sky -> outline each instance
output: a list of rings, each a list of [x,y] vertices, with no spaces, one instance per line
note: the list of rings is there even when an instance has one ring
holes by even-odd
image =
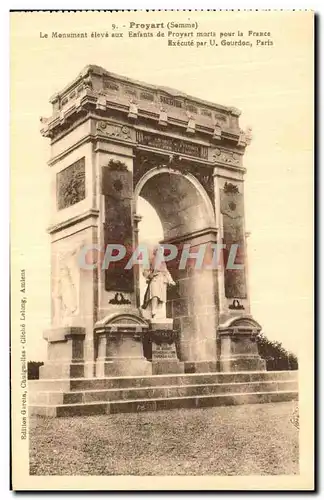
[[[221,12],[217,18],[199,17],[202,13],[188,12],[188,16],[198,21],[203,30],[229,31],[240,30],[270,31],[274,45],[270,47],[245,49],[229,47],[215,49],[169,48],[163,40],[133,39],[42,39],[39,32],[66,31],[105,31],[115,19],[110,13],[91,16],[73,15],[25,15],[23,21],[18,14],[12,18],[11,77],[11,124],[12,252],[14,265],[26,268],[28,359],[45,360],[46,344],[41,335],[50,325],[50,238],[46,231],[50,218],[50,167],[46,164],[50,156],[49,140],[40,135],[40,117],[51,115],[50,96],[74,79],[87,64],[97,64],[109,71],[154,84],[172,87],[199,98],[239,108],[242,112],[240,127],[252,126],[253,139],[244,156],[246,170],[245,189],[246,230],[251,233],[248,243],[249,283],[252,313],[270,339],[279,340],[288,349],[299,354],[307,336],[312,340],[313,282],[313,128],[312,34],[310,25],[305,24],[296,13],[267,13]],[[141,238],[152,237],[150,228],[159,226],[155,213],[142,201],[138,211],[143,215]],[[156,21],[157,16],[171,16],[171,12],[148,13]],[[137,12],[130,14],[135,21],[145,14]],[[172,12],[175,19],[182,13]]]

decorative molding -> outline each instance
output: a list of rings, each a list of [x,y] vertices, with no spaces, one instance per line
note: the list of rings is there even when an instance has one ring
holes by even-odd
[[[205,236],[208,236],[206,243],[211,241],[210,236],[211,234],[214,235],[215,241],[216,243],[217,234],[218,230],[214,227],[207,227],[207,228],[189,233],[184,236],[180,236],[175,238],[163,239],[160,243],[161,245],[166,244],[175,244],[184,242],[190,240],[190,241],[197,238],[201,238]]]
[[[46,330],[43,334],[43,338],[49,342],[54,342],[65,341],[69,338],[78,337],[84,338],[87,330],[83,327],[56,327],[58,328],[53,328]]]
[[[241,164],[241,157],[238,153],[218,148],[215,148],[212,152],[212,161],[215,163],[223,163],[232,165],[236,166],[240,166]]]
[[[114,138],[130,141],[132,140],[131,134],[131,130],[128,126],[124,125],[117,125],[110,124],[105,121],[98,121],[96,125],[96,129],[101,133],[109,137]]]
[[[53,107],[53,115],[48,120],[44,120],[43,135],[56,139],[62,132],[66,134],[72,122],[76,120],[80,110],[88,116],[93,107],[98,109],[100,113],[117,111],[122,113],[130,119],[159,120],[159,111],[162,104],[168,114],[168,123],[187,128],[187,121],[183,115],[184,110],[194,115],[196,132],[212,137],[215,127],[215,122],[221,123],[222,129],[222,139],[238,144],[240,133],[238,122],[240,112],[235,108],[222,105],[200,99],[186,94],[178,90],[138,81],[109,72],[98,66],[90,65],[85,68],[74,81],[69,84],[61,91],[55,94],[51,100]],[[188,127],[189,133],[193,133],[192,128]],[[129,102],[129,98],[135,101]]]
[[[113,313],[107,316],[101,320],[96,322],[94,329],[95,334],[119,334],[117,333],[134,335],[135,334],[141,334],[149,329],[149,324],[141,317],[134,313],[130,312],[126,312],[122,313],[118,312],[119,313]]]
[[[48,234],[53,234],[83,221],[89,218],[93,217],[98,218],[99,216],[99,210],[93,209],[91,209],[87,211],[78,215],[65,220],[59,223],[55,224],[54,224],[47,229]]]

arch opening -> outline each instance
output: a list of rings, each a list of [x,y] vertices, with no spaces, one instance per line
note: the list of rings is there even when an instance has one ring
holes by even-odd
[[[174,328],[179,331],[178,353],[181,361],[216,361],[217,296],[217,277],[216,270],[203,269],[192,266],[193,258],[187,260],[187,265],[182,269],[178,267],[184,244],[190,246],[189,254],[194,255],[199,251],[200,245],[216,242],[214,211],[210,199],[201,185],[194,177],[171,169],[163,168],[153,168],[141,178],[135,189],[135,212],[142,217],[139,227],[139,242],[155,244],[165,242],[174,244],[178,251],[178,256],[174,261],[166,263],[176,285],[167,289],[166,315],[174,321]],[[140,277],[140,294],[142,298],[146,288],[145,280]]]

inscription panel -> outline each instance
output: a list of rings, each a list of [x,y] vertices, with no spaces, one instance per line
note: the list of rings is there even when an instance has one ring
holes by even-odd
[[[174,343],[170,344],[165,343],[157,344],[153,342],[152,345],[152,361],[156,360],[167,359],[165,360],[172,359],[177,359],[175,344]]]
[[[159,135],[141,131],[137,131],[136,134],[137,143],[147,146],[172,152],[186,155],[204,159],[208,159],[208,148],[204,146],[175,138]]]

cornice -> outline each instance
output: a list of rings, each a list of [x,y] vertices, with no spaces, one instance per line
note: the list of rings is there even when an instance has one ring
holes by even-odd
[[[140,126],[151,122],[154,128],[161,127],[166,131],[171,127],[178,127],[184,129],[188,137],[192,138],[205,136],[215,142],[226,141],[244,149],[251,139],[250,131],[244,132],[240,129],[238,121],[240,111],[233,107],[223,106],[190,96],[177,90],[144,83],[111,73],[97,66],[87,66],[73,82],[52,97],[53,114],[50,118],[41,118],[42,126],[41,132],[43,136],[52,138],[53,143],[66,132],[73,122],[78,121],[82,117],[95,112],[99,114],[102,119],[111,117],[112,113],[123,115],[123,119],[131,126],[136,125]]]
[[[93,209],[91,209],[78,215],[73,217],[71,217],[59,223],[51,225],[47,230],[49,234],[53,234],[58,232],[71,226],[84,221],[85,220],[89,218],[97,218],[99,215],[99,210]]]

